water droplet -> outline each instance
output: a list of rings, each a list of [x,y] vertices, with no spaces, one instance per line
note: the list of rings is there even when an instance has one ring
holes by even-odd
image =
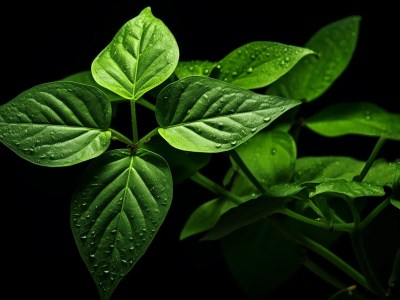
[[[257,128],[253,128],[250,130],[252,133],[256,132]]]
[[[210,70],[206,69],[202,72],[206,75],[210,72],[208,71]]]
[[[220,143],[218,143],[215,145],[217,149],[218,148],[219,148],[223,145]]]
[[[273,148],[271,150],[271,155],[275,155],[276,154],[276,150],[277,149]]]
[[[266,117],[262,120],[264,120],[264,122],[269,122],[271,119],[271,117]]]
[[[365,113],[365,117],[367,120],[371,120],[371,112],[368,110],[366,110]]]
[[[90,254],[89,256],[92,258],[96,257],[95,256],[95,254]]]
[[[237,72],[235,70],[233,73],[232,71],[232,76],[237,76]]]
[[[233,146],[237,144],[237,141],[232,141],[231,144]]]
[[[253,71],[253,69],[254,68],[250,67],[245,71],[248,73],[252,73]]]

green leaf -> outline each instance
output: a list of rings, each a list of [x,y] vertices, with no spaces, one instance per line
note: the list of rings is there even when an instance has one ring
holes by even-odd
[[[398,200],[391,198],[393,199],[390,199],[391,204],[397,208],[400,209],[400,200]]]
[[[377,137],[384,137],[388,139],[400,140],[400,114],[389,113],[375,104],[366,102],[359,103],[341,103],[329,106],[309,118],[305,120],[305,125],[311,130],[321,135],[329,137],[336,137],[350,134],[354,134]]]
[[[319,156],[314,157],[303,157],[296,160],[294,181],[298,183],[313,182],[321,182],[332,179],[343,179],[349,181],[353,180],[353,177],[359,174],[363,168],[365,163],[350,157],[338,156]]]
[[[350,198],[380,196],[386,195],[384,189],[380,186],[375,186],[368,183],[360,182],[348,181],[341,179],[336,179],[322,182],[315,187],[315,191],[310,192],[310,198],[324,193],[334,194],[336,195],[345,196]]]
[[[177,184],[190,177],[202,168],[207,165],[211,158],[211,154],[207,153],[199,153],[184,151],[179,150],[171,146],[162,138],[158,135],[153,136],[149,142],[145,143],[143,147],[151,151],[159,154],[167,161],[172,173],[173,179],[174,184]]]
[[[329,88],[344,71],[350,63],[357,44],[361,17],[359,16],[350,16],[327,25],[314,34],[311,38],[305,45],[305,47],[314,50],[319,56],[308,56],[301,60],[295,67],[273,84],[270,87],[267,91],[268,94],[297,99],[303,99],[309,102],[319,97],[329,89]]]
[[[90,70],[88,71],[83,71],[73,74],[62,79],[62,81],[71,81],[89,85],[96,87],[100,89],[106,94],[108,99],[111,101],[119,101],[123,100],[120,96],[114,93],[100,85],[95,81]]]
[[[387,186],[393,188],[395,185],[398,175],[400,179],[400,162],[389,162],[385,159],[382,158],[375,161],[374,162],[365,177],[363,182],[370,183],[377,186]]]
[[[300,101],[258,94],[216,79],[200,76],[190,76],[170,84],[163,89],[158,96],[156,107],[156,118],[160,126],[159,133],[172,146],[179,149],[189,151],[215,153],[233,149],[247,140],[291,108],[300,105]]]
[[[182,240],[205,231],[213,227],[217,222],[221,215],[231,208],[236,206],[232,202],[220,199],[214,199],[204,203],[194,210],[189,217],[182,230],[180,234],[180,240]]]
[[[0,141],[21,157],[37,165],[52,167],[59,167],[73,165],[94,158],[106,151],[110,143],[112,133],[108,130],[111,118],[111,106],[105,95],[98,89],[90,86],[72,82],[51,82],[32,87],[0,107]]]
[[[244,45],[234,50],[218,62],[216,75],[213,77],[233,84],[246,89],[253,89],[265,87],[273,82],[290,70],[301,59],[307,55],[314,54],[313,50],[274,42],[262,41],[256,41]]]
[[[263,130],[258,133],[249,140],[245,142],[235,149],[235,150],[243,162],[257,180],[264,188],[284,182],[289,182],[293,174],[296,157],[297,154],[295,141],[290,134],[284,131],[274,129],[272,130]]]
[[[273,214],[282,212],[285,203],[285,199],[261,196],[259,198],[247,201],[229,210],[223,214],[213,228],[208,231],[202,239],[203,240],[214,240],[219,239],[242,227],[253,223]]]
[[[170,206],[172,198],[172,180],[168,165],[164,159],[158,155],[140,148],[134,156],[127,150],[118,149],[107,152],[92,162],[84,173],[79,186],[72,199],[71,214],[71,225],[74,237],[80,253],[97,286],[102,299],[110,299],[113,292],[123,278],[133,267],[146,251],[164,220]]]
[[[179,61],[174,73],[177,77],[179,79],[185,78],[185,77],[198,75],[199,76],[209,76],[211,71],[217,64],[217,63],[205,60],[204,61],[200,60],[195,60],[191,61]]]
[[[124,98],[137,100],[145,93],[165,81],[174,71],[178,63],[179,55],[179,50],[175,38],[162,21],[152,15],[151,8],[147,7],[136,17],[125,23],[117,33],[111,42],[94,60],[92,64],[91,69],[94,78],[97,83],[119,95]]]

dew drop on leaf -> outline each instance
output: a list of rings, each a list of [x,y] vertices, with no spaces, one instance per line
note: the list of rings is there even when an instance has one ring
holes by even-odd
[[[271,117],[266,117],[262,120],[264,120],[264,122],[269,122],[271,119]]]
[[[273,148],[271,150],[271,155],[275,155],[276,154],[276,150],[277,149]]]
[[[219,143],[215,145],[217,147],[215,148],[220,148],[222,145],[223,144]]]

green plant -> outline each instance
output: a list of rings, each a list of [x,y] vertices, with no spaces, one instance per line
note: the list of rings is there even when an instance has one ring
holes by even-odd
[[[51,167],[69,166],[91,160],[71,201],[71,227],[80,253],[95,281],[102,299],[109,299],[119,283],[146,251],[163,222],[172,201],[173,185],[189,178],[216,194],[215,198],[206,202],[194,211],[180,234],[181,239],[204,233],[202,240],[221,239],[229,267],[245,290],[253,290],[252,284],[237,266],[241,243],[236,242],[262,230],[269,245],[281,245],[267,248],[270,266],[285,263],[285,271],[269,284],[271,290],[289,277],[302,264],[336,287],[338,292],[332,299],[353,295],[363,299],[396,297],[396,287],[398,283],[399,239],[395,238],[387,253],[393,267],[389,273],[375,272],[362,236],[373,225],[372,221],[385,210],[399,207],[400,166],[398,162],[375,159],[386,140],[400,140],[400,116],[386,111],[372,103],[364,102],[339,103],[307,117],[307,110],[332,84],[346,68],[356,47],[360,16],[351,16],[322,28],[302,47],[272,42],[253,42],[236,49],[219,61],[179,61],[179,50],[174,37],[167,27],[146,8],[135,18],[126,23],[107,47],[94,59],[91,70],[75,74],[61,80],[32,87],[0,107],[0,141],[19,156],[37,165]],[[300,131],[305,129],[328,138],[350,135],[358,135],[377,139],[377,143],[366,163],[351,157],[331,156],[296,156]],[[222,183],[213,182],[199,171],[210,162],[211,155],[225,155],[231,164]],[[349,234],[360,266],[359,271],[333,253],[329,248],[344,234]],[[131,118],[129,128],[132,138],[116,130],[112,123],[118,115],[118,107],[130,104]],[[312,257],[314,252],[332,263],[348,276],[344,280],[338,279],[316,264]],[[137,121],[139,105],[155,112],[156,120]],[[150,123],[155,126],[140,136],[141,125],[148,127]]]

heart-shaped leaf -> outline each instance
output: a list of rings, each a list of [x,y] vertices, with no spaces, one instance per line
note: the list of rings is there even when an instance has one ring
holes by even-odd
[[[156,118],[160,126],[159,133],[172,146],[179,149],[189,151],[215,153],[233,149],[247,140],[269,124],[285,112],[301,103],[300,101],[258,94],[216,79],[200,76],[190,76],[167,85],[160,93],[157,99],[156,110]]]
[[[177,65],[179,57],[179,50],[175,38],[170,31],[160,19],[154,17],[149,6],[136,17],[125,23],[115,36],[111,42],[94,60],[92,64],[91,69],[94,78],[97,83],[126,99],[130,99],[137,100],[145,93],[165,81],[174,71]]]
[[[73,82],[52,82],[36,86],[25,91],[7,103],[0,107],[0,141],[21,157],[35,164],[51,167],[57,167],[73,165],[97,157],[109,148],[112,133],[108,130],[111,118],[111,106],[105,94],[95,87]]]
[[[109,299],[121,280],[133,267],[146,251],[162,223],[169,209],[172,198],[172,178],[167,162],[160,156],[147,150],[140,149],[133,156],[130,151],[117,149],[107,152],[92,162],[82,176],[81,182],[73,196],[71,211],[71,225],[74,237],[82,258],[96,283],[102,299]]]

